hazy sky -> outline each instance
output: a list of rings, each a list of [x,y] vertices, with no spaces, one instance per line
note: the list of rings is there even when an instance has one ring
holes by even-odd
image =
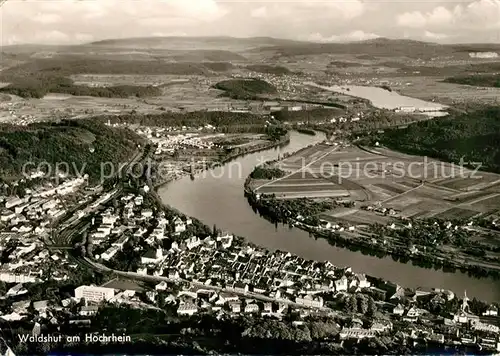
[[[79,43],[108,38],[155,36],[184,36],[226,35],[239,37],[266,36],[315,41],[334,41],[360,40],[378,37],[407,38],[440,42],[500,42],[500,0],[449,1],[411,0],[299,0],[292,1],[240,0],[67,0],[7,0],[0,10],[2,44],[31,43],[58,44]]]

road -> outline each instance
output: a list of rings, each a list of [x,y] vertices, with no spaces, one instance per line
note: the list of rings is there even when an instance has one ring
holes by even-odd
[[[425,184],[426,183],[421,183],[421,184],[415,187],[401,193],[395,196],[390,197],[380,202],[382,204],[398,198],[402,196],[412,192],[424,186]]]
[[[216,286],[205,285],[205,284],[184,279],[171,279],[167,277],[140,274],[135,272],[128,272],[117,270],[113,270],[86,257],[76,259],[81,263],[88,267],[92,267],[93,269],[101,272],[112,273],[125,278],[133,280],[156,282],[161,282],[163,281],[171,283],[177,283],[181,282],[188,283],[194,287],[211,290],[218,292],[223,292],[251,299],[254,299],[266,302],[279,302],[294,307],[318,310],[331,313],[335,311],[326,307],[309,307],[292,301],[273,298],[262,294],[250,292],[245,293],[234,290],[230,288],[224,288]]]
[[[325,307],[318,308],[305,306],[291,301],[272,298],[265,295],[251,292],[244,293],[236,291],[232,289],[205,285],[205,284],[183,279],[172,279],[162,276],[145,275],[134,272],[130,272],[111,269],[103,265],[92,260],[88,257],[81,257],[75,256],[70,254],[71,258],[80,265],[100,272],[109,273],[113,273],[118,276],[133,280],[160,282],[164,281],[172,283],[179,282],[183,282],[188,283],[192,286],[212,290],[219,292],[225,292],[244,297],[251,298],[267,302],[280,302],[294,307],[305,308],[310,308],[332,313],[334,311]],[[73,236],[80,234],[85,229],[87,224],[79,218],[60,231],[58,235],[57,241],[50,241],[49,246],[51,244],[57,246],[70,244]],[[145,155],[139,152],[124,168],[128,171],[132,165],[136,162],[138,158]],[[302,170],[306,168],[335,150],[335,148],[301,169]],[[89,211],[93,210],[88,208],[95,202],[91,202],[87,207],[82,210],[88,213],[83,216],[88,216]],[[121,192],[121,189],[115,189],[115,191],[108,200]]]
[[[317,158],[313,160],[306,165],[297,170],[285,175],[285,176],[273,180],[265,183],[255,188],[255,191],[263,187],[274,183],[281,180],[288,178],[293,175],[301,172],[315,163],[319,161],[330,154],[335,151],[340,147],[338,145],[331,150]]]
[[[81,223],[82,218],[96,211],[102,203],[103,204],[112,199],[121,193],[121,189],[113,189],[106,193],[102,193],[101,197],[96,200],[77,207],[73,211],[74,214],[67,214],[70,216],[68,220],[59,222],[58,226],[57,237],[57,241],[51,241],[52,244],[59,245],[69,245],[71,241],[71,237],[75,235],[76,230],[81,230],[77,228]],[[134,164],[145,156],[146,152],[145,150],[138,150],[128,163],[125,165],[121,166],[114,176],[110,178],[121,177],[124,171],[129,174],[131,168]],[[106,194],[111,194],[107,199],[101,201],[95,208],[91,206],[100,200]],[[75,215],[81,212],[84,214],[78,215],[75,219]],[[103,186],[101,183],[98,188]],[[72,221],[68,223],[71,219]]]

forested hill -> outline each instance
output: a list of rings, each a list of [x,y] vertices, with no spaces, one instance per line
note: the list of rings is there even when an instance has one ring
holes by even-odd
[[[26,126],[0,125],[0,178],[8,180],[10,178],[19,178],[23,172],[23,166],[29,162],[31,164],[25,167],[32,169],[43,162],[47,162],[53,169],[57,163],[67,163],[71,168],[69,173],[73,175],[75,171],[83,169],[83,174],[89,174],[92,180],[100,180],[101,163],[105,162],[120,163],[126,163],[135,153],[140,138],[128,130],[111,128],[97,121],[85,120],[66,120],[61,122],[43,123],[38,123]]]
[[[217,89],[224,90],[226,95],[234,99],[247,100],[254,99],[258,98],[259,94],[270,94],[278,92],[275,87],[269,83],[263,80],[257,79],[232,79],[221,81],[213,86]]]
[[[491,87],[500,88],[500,74],[473,74],[469,75],[464,75],[446,78],[443,82],[458,84],[474,86],[485,87]]]
[[[500,173],[500,107],[487,107],[463,114],[453,114],[448,117],[414,123],[403,129],[390,129],[379,135],[370,139],[372,142],[377,141],[390,148],[412,154],[429,156],[452,162],[459,163],[463,156],[464,162],[482,162],[483,169]]]

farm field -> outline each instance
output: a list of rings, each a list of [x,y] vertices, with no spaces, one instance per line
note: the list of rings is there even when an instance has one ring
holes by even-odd
[[[355,202],[357,206],[378,206],[395,210],[400,217],[422,218],[435,217],[446,219],[459,218],[467,219],[480,215],[493,214],[500,206],[500,175],[484,172],[475,173],[471,170],[455,165],[423,157],[417,157],[392,151],[382,148],[370,151],[351,145],[340,145],[333,147],[327,144],[320,144],[302,150],[278,163],[279,167],[288,173],[285,177],[265,184],[258,192],[266,194],[274,193],[278,197],[287,198],[302,196],[313,198],[336,197]],[[353,216],[347,220],[361,224],[391,219],[382,215],[360,210],[342,217]]]
[[[358,209],[337,209],[330,212],[325,213],[320,216],[324,220],[333,223],[338,223],[342,222],[346,223],[350,225],[367,225],[375,223],[380,223],[385,224],[389,223],[391,218],[387,216],[364,210]]]
[[[465,209],[458,207],[454,207],[450,209],[449,209],[442,213],[435,215],[434,216],[434,217],[442,219],[457,219],[455,218],[466,219],[471,218],[478,214],[478,212],[473,210]]]

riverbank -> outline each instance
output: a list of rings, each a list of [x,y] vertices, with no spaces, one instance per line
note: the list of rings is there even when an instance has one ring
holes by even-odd
[[[246,150],[236,152],[228,155],[217,164],[220,165],[227,163],[237,158],[250,154],[255,153],[266,150],[271,149],[288,144],[290,141],[290,133],[288,132],[277,140],[270,141],[267,143],[263,143],[260,145],[253,146]]]
[[[406,264],[410,262],[416,266],[429,269],[441,270],[447,273],[453,273],[460,271],[476,278],[491,278],[496,280],[500,280],[500,269],[496,269],[465,262],[461,263],[443,255],[439,256],[417,251],[390,243],[382,242],[377,239],[369,239],[360,237],[353,233],[349,234],[338,231],[333,231],[329,229],[318,226],[319,219],[315,216],[310,216],[304,215],[299,219],[295,216],[288,216],[291,214],[272,215],[273,208],[266,205],[266,198],[253,192],[251,188],[251,179],[245,180],[245,195],[249,203],[253,210],[272,223],[288,225],[305,231],[317,238],[322,238],[328,241],[329,244],[336,247],[348,249],[354,252],[360,252],[365,255],[373,256],[379,258],[384,258],[391,256],[394,261]]]
[[[288,132],[276,140],[271,140],[268,142],[253,146],[247,149],[239,150],[237,152],[231,153],[227,155],[219,161],[215,162],[202,168],[196,169],[192,169],[191,172],[185,172],[185,174],[172,177],[165,179],[155,179],[152,185],[156,192],[163,186],[168,184],[173,181],[181,179],[186,176],[191,176],[192,180],[197,175],[202,173],[222,166],[234,160],[244,156],[259,152],[284,146],[290,142],[290,133]]]
[[[391,257],[381,258],[350,251],[346,248],[335,247],[322,238],[311,238],[305,230],[296,228],[291,230],[287,224],[274,224],[260,217],[251,207],[241,191],[245,181],[254,169],[263,162],[272,162],[322,142],[327,138],[320,131],[314,136],[305,135],[290,130],[290,143],[281,147],[246,155],[223,167],[218,167],[208,174],[198,175],[193,181],[187,176],[162,187],[158,192],[164,204],[174,207],[186,215],[195,217],[208,226],[214,226],[239,236],[245,236],[246,240],[254,245],[263,247],[271,251],[285,251],[309,260],[328,261],[338,266],[351,267],[353,271],[364,272],[370,275],[410,288],[432,288],[437,287],[450,290],[460,294],[466,288],[469,296],[491,301],[500,300],[500,287],[491,279],[479,279],[471,277],[459,271],[455,273],[445,273],[440,270],[416,267],[410,263],[404,264],[394,261]]]
[[[299,128],[298,127],[297,132],[308,135],[314,136],[316,134],[314,130],[311,129]]]

